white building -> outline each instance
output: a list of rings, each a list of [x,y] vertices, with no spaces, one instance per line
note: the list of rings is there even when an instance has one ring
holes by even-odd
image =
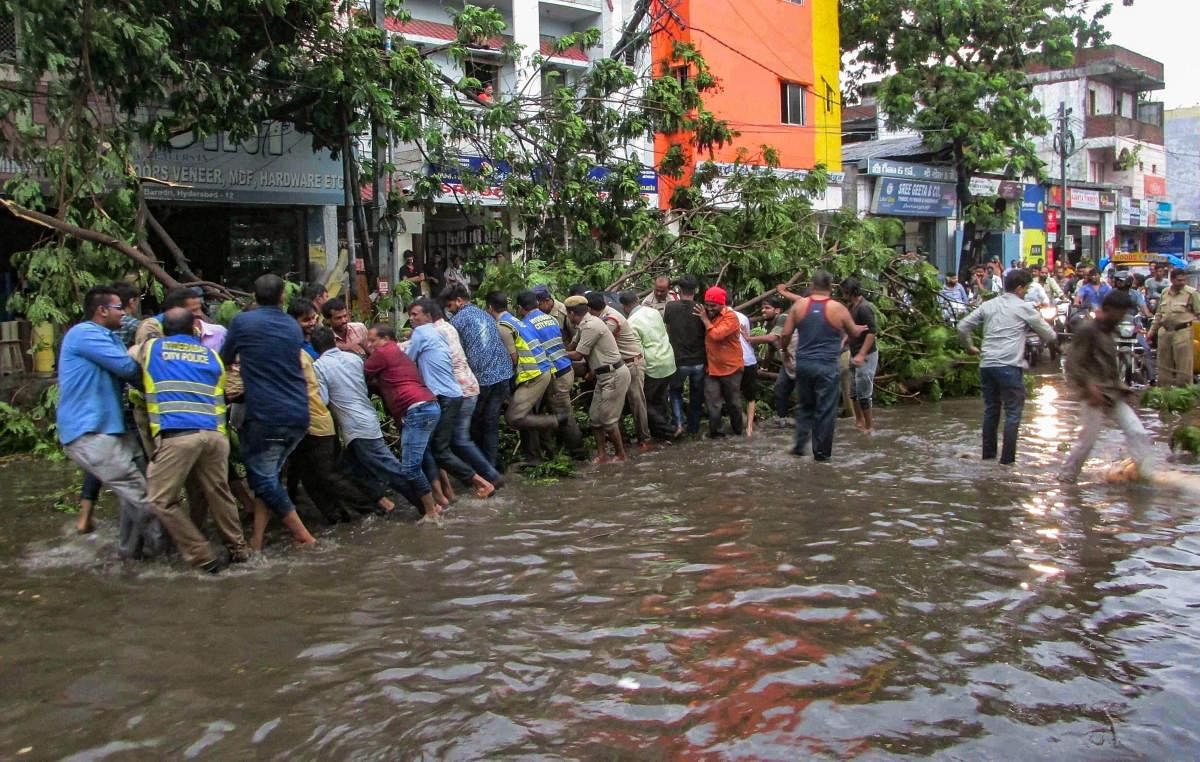
[[[1054,140],[1060,103],[1070,110],[1066,177],[1069,190],[1065,244],[1071,262],[1085,256],[1094,261],[1119,249],[1145,250],[1148,235],[1163,224],[1170,225],[1170,205],[1167,198],[1167,157],[1164,145],[1162,103],[1149,101],[1146,96],[1165,87],[1163,63],[1114,45],[1077,51],[1072,67],[1059,70],[1032,69],[1030,77],[1043,112],[1055,127],[1035,141],[1051,182],[1050,207],[1059,205],[1062,174]],[[1048,231],[1052,241],[1062,232]]]

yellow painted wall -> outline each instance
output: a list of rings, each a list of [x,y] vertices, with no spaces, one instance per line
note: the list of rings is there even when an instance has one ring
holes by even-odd
[[[840,55],[839,6],[838,0],[812,0],[814,76],[813,88],[815,95],[813,99],[816,110],[815,129],[815,161],[823,164],[831,171],[841,171],[841,124]],[[827,104],[825,96],[827,83],[832,89],[832,98]]]

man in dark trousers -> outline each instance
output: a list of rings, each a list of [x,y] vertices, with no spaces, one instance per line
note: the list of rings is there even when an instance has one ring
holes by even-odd
[[[820,271],[813,276],[810,296],[797,299],[789,310],[780,338],[780,347],[789,341],[793,333],[798,334],[795,355],[797,395],[795,442],[791,454],[805,456],[811,438],[814,461],[823,462],[831,458],[837,410],[840,397],[838,362],[846,336],[857,337],[867,330],[865,326],[856,326],[847,307],[831,299],[832,277],[828,272]]]

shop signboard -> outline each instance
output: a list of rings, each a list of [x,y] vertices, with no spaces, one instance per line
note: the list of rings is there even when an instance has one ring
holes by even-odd
[[[1047,207],[1045,211],[1045,228],[1048,233],[1057,233],[1059,228],[1060,209],[1053,207]]]
[[[1023,195],[1023,189],[1022,184],[1016,181],[991,178],[973,177],[969,183],[969,188],[973,196],[992,196],[1012,200],[1020,199]]]
[[[782,179],[802,180],[810,174],[809,170],[736,163],[713,162],[712,166],[716,169],[716,175],[707,186],[706,195],[713,200],[718,208],[728,208],[737,205],[737,199],[722,199],[728,178],[738,173],[749,174],[769,174]],[[814,208],[820,210],[833,210],[841,207],[843,185],[846,175],[841,172],[827,172],[827,185],[824,191],[815,193],[809,196]]]
[[[1151,209],[1151,217],[1149,223],[1150,227],[1171,227],[1173,224],[1173,208],[1171,202],[1147,202]]]
[[[1175,231],[1160,231],[1147,234],[1146,239],[1146,251],[1157,253],[1182,255],[1184,251],[1186,235],[1182,229]]]
[[[1167,196],[1167,185],[1166,178],[1152,175],[1144,175],[1144,193],[1147,198],[1157,198]]]
[[[469,201],[485,206],[502,206],[505,202],[504,184],[512,173],[511,165],[506,161],[492,162],[482,157],[470,155],[459,155],[456,164],[430,168],[430,174],[440,174],[442,181],[440,191],[435,198],[436,203],[454,204]],[[658,180],[656,170],[643,167],[639,177],[640,192],[643,196],[656,194],[658,190]],[[611,170],[605,167],[594,167],[589,170],[588,179],[599,182],[611,175]],[[483,187],[468,189],[463,180],[463,175],[470,175],[487,180]]]
[[[953,182],[957,179],[952,167],[939,167],[895,161],[879,158],[869,158],[867,174],[872,175],[929,181],[946,182]]]
[[[924,217],[948,217],[954,214],[957,202],[956,190],[953,184],[902,179],[891,177],[879,177],[875,183],[875,190],[871,210],[873,214],[884,215]]]
[[[1141,200],[1121,197],[1118,212],[1118,225],[1126,227],[1139,227],[1143,225],[1145,220],[1143,212],[1143,203]]]
[[[1084,211],[1112,212],[1118,209],[1118,198],[1115,192],[1092,189],[1068,187],[1068,208]],[[1054,206],[1061,206],[1062,190],[1061,186],[1056,185],[1050,187],[1050,204]]]
[[[1022,202],[1020,214],[1020,221],[1023,229],[1036,230],[1046,229],[1046,190],[1043,186],[1036,184],[1025,184],[1022,191]]]
[[[225,133],[198,140],[192,132],[183,133],[171,141],[169,147],[148,152],[137,164],[136,169],[141,176],[160,181],[143,183],[146,199],[156,201],[308,206],[343,205],[343,163],[333,159],[328,151],[314,152],[310,136],[282,123],[265,123],[257,135],[243,141],[232,141]]]

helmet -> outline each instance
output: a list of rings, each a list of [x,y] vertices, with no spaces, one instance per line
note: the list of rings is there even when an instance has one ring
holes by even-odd
[[[1118,288],[1127,288],[1131,286],[1133,281],[1132,275],[1127,271],[1119,271],[1113,275],[1113,283]]]

